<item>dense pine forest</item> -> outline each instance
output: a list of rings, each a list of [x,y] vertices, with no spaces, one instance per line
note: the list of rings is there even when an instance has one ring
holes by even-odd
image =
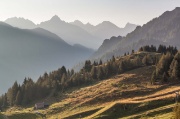
[[[125,53],[124,56],[114,57],[114,56],[108,61],[103,63],[102,61],[96,62],[97,61],[92,62],[89,60],[85,61],[84,67],[78,72],[74,72],[74,70],[68,70],[63,66],[57,70],[53,71],[49,73],[44,73],[44,75],[40,76],[35,83],[31,78],[25,78],[23,84],[19,85],[17,81],[14,83],[12,87],[8,89],[7,93],[6,93],[0,97],[0,105],[3,107],[16,106],[14,105],[20,106],[24,106],[28,104],[31,104],[36,101],[45,99],[47,97],[56,96],[60,93],[63,93],[68,90],[74,87],[86,86],[98,81],[107,79],[114,76],[136,68],[151,65],[156,65],[156,70],[152,74],[152,78],[150,82],[153,86],[156,82],[165,83],[173,81],[178,81],[180,78],[180,54],[176,47],[170,46],[168,47],[161,45],[157,48],[151,44],[151,46],[147,45],[139,48],[138,52],[153,52],[160,55],[154,55],[148,54],[144,56],[136,54],[137,53],[133,50],[129,53]]]

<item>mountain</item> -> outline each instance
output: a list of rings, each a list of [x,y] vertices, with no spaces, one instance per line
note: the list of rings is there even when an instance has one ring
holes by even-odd
[[[65,22],[66,21],[62,21],[59,17],[55,15],[56,16],[54,16],[48,21],[43,22],[37,25],[39,27],[50,31],[56,34],[66,41],[71,44],[77,44],[77,43],[85,46],[88,47],[95,49],[97,49],[100,45],[102,42],[103,41],[98,38],[92,35],[83,29],[75,25],[70,24]]]
[[[120,28],[114,24],[109,21],[104,21],[101,23],[95,26],[91,25],[90,23],[84,24],[80,21],[77,20],[71,23],[72,24],[76,25],[82,28],[93,35],[99,38],[104,39],[109,38],[113,36],[125,36],[129,33],[133,31],[134,31],[137,26],[137,25],[132,24],[128,23],[126,25],[124,28]]]
[[[35,24],[31,21],[27,19],[14,17],[13,18],[9,18],[6,20],[4,22],[12,26],[17,27],[23,29],[31,29],[36,28],[36,24]]]
[[[92,49],[98,49],[98,47],[102,44],[103,40],[109,38],[113,36],[117,36],[121,35],[122,36],[126,36],[128,32],[129,33],[131,32],[138,26],[133,24],[128,23],[124,28],[120,28],[118,27],[114,24],[108,21],[105,21],[95,26],[91,25],[90,23],[84,24],[80,21],[77,20],[71,23],[68,23],[62,20],[56,15],[49,20],[41,23],[37,25],[35,24],[31,21],[27,19],[14,17],[9,19],[5,20],[6,23],[18,28],[25,29],[31,29],[39,27],[47,30],[51,32],[56,34],[70,44],[80,44],[86,47],[88,47]]]
[[[120,36],[116,37],[114,36],[109,39],[105,39],[103,43],[99,48],[93,55],[93,59],[97,59],[100,57],[98,56],[103,56],[104,53],[110,51],[108,50],[113,49],[114,45],[115,45],[120,42],[120,41],[124,38]]]
[[[156,46],[160,44],[166,45],[170,45],[177,46],[177,48],[180,48],[180,41],[179,43],[180,37],[180,8],[178,7],[172,11],[167,11],[157,18],[155,18],[142,26],[138,26],[134,31],[130,33],[125,37],[123,39],[119,38],[119,42],[110,47],[113,47],[111,48],[102,54],[103,53],[98,53],[100,49],[91,57],[92,59],[95,58],[99,57],[100,58],[104,58],[104,60],[106,60],[112,57],[112,55],[117,55],[115,56],[121,55],[128,52],[131,52],[132,49],[137,50],[140,46],[147,45],[156,45]]]
[[[46,71],[48,72],[56,69],[62,66],[63,65],[67,67],[68,68],[72,67],[73,65],[88,58],[93,52],[93,51],[84,47],[82,47],[72,46],[67,43],[58,36],[48,31],[41,28],[32,29],[32,30],[25,29],[21,29],[14,27],[2,22],[0,22],[0,57],[0,77],[1,81],[0,86],[0,95],[1,93],[6,91],[8,86],[12,85],[15,80],[16,80],[21,83],[24,78],[29,76],[33,78],[34,79],[36,79]]]

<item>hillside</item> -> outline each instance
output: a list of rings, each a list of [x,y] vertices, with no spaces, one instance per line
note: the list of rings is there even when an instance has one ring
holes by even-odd
[[[156,117],[172,117],[172,108],[174,107],[174,103],[175,91],[180,91],[179,83],[170,83],[164,84],[158,83],[158,81],[156,85],[151,85],[151,79],[152,73],[155,69],[154,64],[149,66],[145,66],[133,69],[129,71],[113,76],[108,79],[92,83],[86,87],[86,85],[78,87],[71,88],[70,90],[67,90],[63,93],[59,92],[58,96],[46,98],[46,101],[51,102],[51,106],[46,109],[33,111],[33,108],[21,108],[16,107],[8,109],[6,112],[2,113],[5,116],[11,119],[19,118],[23,117],[24,119],[28,115],[28,119],[45,117],[49,119],[59,118],[66,119],[84,118],[85,119],[114,119],[123,118],[128,119],[132,118],[149,117],[147,118]],[[162,54],[158,53],[139,52],[134,54],[122,57],[116,58],[116,62],[130,58],[133,61],[137,56],[141,58],[148,55],[152,57],[158,57]],[[107,63],[102,65],[108,65]]]
[[[162,117],[164,113],[169,115],[167,116],[169,117],[173,116],[171,115],[173,104],[174,91],[180,90],[179,84],[173,85],[157,85],[153,86],[149,84],[152,70],[155,68],[150,66],[149,67],[145,67],[133,70],[109,79],[104,81],[100,81],[99,83],[83,88],[74,90],[74,91],[66,93],[66,98],[57,103],[52,104],[48,109],[42,110],[38,110],[39,113],[46,116],[49,119],[59,118],[66,119],[74,119],[80,117],[86,119],[92,119],[127,118],[125,119],[144,117]],[[8,112],[4,113],[9,119],[22,115],[22,111],[26,115],[31,115],[36,114],[30,109],[19,109],[21,110]]]
[[[4,93],[13,83],[13,82],[17,80],[21,83],[25,77],[31,77],[36,80],[38,77],[46,71],[48,72],[57,69],[63,65],[64,65],[69,68],[73,66],[75,64],[86,59],[87,58],[93,53],[93,50],[85,48],[86,47],[78,47],[72,46],[66,43],[66,42],[56,35],[46,30],[39,28],[31,30],[20,29],[1,22],[0,25],[0,37],[1,35],[0,43],[1,41],[0,48],[0,58],[1,56],[0,63],[0,71],[1,69],[0,76],[1,80],[0,87],[0,94]]]
[[[118,56],[131,51],[132,49],[136,50],[140,47],[146,45],[156,45],[163,44],[168,46],[170,45],[177,46],[179,49],[180,45],[179,43],[180,21],[179,23],[180,15],[180,8],[178,7],[172,11],[167,11],[157,18],[155,18],[150,21],[142,26],[138,26],[134,31],[130,33],[125,37],[121,40],[121,38],[119,38],[119,42],[112,46],[114,48],[111,48],[102,54],[103,53],[98,53],[100,49],[92,56],[92,59],[95,59],[100,58],[106,60],[111,58],[112,56],[113,55]]]

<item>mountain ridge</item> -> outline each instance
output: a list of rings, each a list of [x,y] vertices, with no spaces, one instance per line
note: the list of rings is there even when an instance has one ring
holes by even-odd
[[[124,28],[120,28],[118,27],[114,24],[108,21],[105,21],[95,26],[89,23],[85,24],[78,20],[75,20],[75,22],[71,22],[69,23],[62,20],[56,15],[54,15],[50,20],[44,21],[36,25],[31,21],[23,18],[19,18],[15,17],[16,18],[10,18],[4,21],[12,26],[13,26],[24,29],[33,29],[39,27],[50,31],[54,33],[63,39],[67,42],[72,45],[75,44],[80,44],[87,47],[95,49],[98,49],[101,44],[102,44],[103,40],[109,38],[113,36],[119,36],[119,35],[123,36],[130,32],[131,32],[135,29],[136,25],[134,25],[129,24],[129,28],[128,29]],[[26,28],[26,26],[30,21],[32,25],[30,27],[28,24]],[[21,22],[24,23],[24,24],[20,24]],[[25,24],[25,22],[29,22],[27,23]]]
[[[92,59],[95,58],[99,57],[101,60],[101,58],[105,60],[109,59],[114,55],[118,56],[128,52],[130,52],[133,50],[138,50],[138,47],[140,47],[144,45],[156,45],[156,46],[160,44],[166,45],[168,46],[169,45],[178,46],[176,47],[180,48],[180,41],[179,43],[180,31],[180,8],[178,7],[171,11],[167,11],[158,17],[151,20],[147,23],[142,26],[135,27],[137,28],[132,32],[127,34],[127,36],[125,37],[116,44],[114,45],[112,49],[110,49],[103,54],[99,54],[99,56],[98,57],[97,55],[98,50],[92,57]]]

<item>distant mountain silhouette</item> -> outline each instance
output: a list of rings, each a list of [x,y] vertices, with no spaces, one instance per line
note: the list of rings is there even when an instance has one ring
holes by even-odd
[[[53,33],[50,32],[41,28],[38,28],[30,30],[25,29],[21,29],[14,27],[2,22],[0,22],[0,57],[0,77],[1,81],[0,86],[0,94],[8,89],[6,88],[9,87],[15,82],[13,81],[17,80],[18,82],[22,82],[25,77],[31,77],[35,79],[46,71],[48,72],[56,69],[64,65],[69,68],[81,61],[82,61],[89,57],[93,52],[93,50],[78,46],[72,46],[67,43],[58,36]]]
[[[36,26],[43,28],[52,32],[56,34],[62,38],[66,41],[71,44],[77,44],[77,43],[85,46],[88,47],[96,49],[99,47],[102,41],[99,39],[95,37],[83,29],[75,25],[73,25],[61,20],[58,16],[54,15],[56,16],[54,16],[48,21],[43,22]]]
[[[119,42],[118,42],[109,48],[109,46],[107,47],[103,44],[101,47],[106,47],[108,50],[103,53],[99,53],[100,47],[99,49],[91,58],[102,58],[105,60],[106,60],[112,57],[112,55],[122,55],[126,52],[131,52],[132,49],[136,50],[141,46],[148,44],[149,45],[156,45],[156,46],[160,44],[178,46],[176,47],[180,48],[180,8],[178,7],[172,11],[168,11],[162,14],[161,16],[150,21],[146,24],[145,23],[142,27],[138,26],[132,33],[130,33],[125,37],[123,39],[119,38]]]
[[[120,36],[118,35],[124,36],[133,31],[136,27],[136,25],[131,24],[127,24],[125,28],[120,28],[108,21],[105,21],[100,24],[96,26],[91,25],[90,23],[84,24],[80,21],[77,20],[71,23],[66,23],[68,22],[63,21],[56,15],[49,20],[36,25],[31,21],[23,18],[15,18],[17,17],[7,19],[5,22],[13,26],[24,29],[32,29],[38,27],[45,29],[56,34],[70,44],[80,44],[86,47],[92,48],[94,49],[98,49],[98,47],[102,44],[103,40],[109,38],[113,36]]]
[[[109,37],[116,36],[125,36],[129,33],[133,31],[134,31],[137,26],[137,25],[132,24],[128,23],[124,28],[120,28],[114,24],[108,21],[105,21],[95,26],[92,25],[88,23],[86,24],[84,24],[80,21],[77,20],[71,23],[72,24],[76,25],[82,28],[93,35],[99,38],[104,39],[111,38]]]
[[[36,28],[36,24],[35,24],[31,21],[27,19],[14,17],[12,18],[7,18],[9,19],[5,20],[5,23],[9,24],[9,25],[23,29],[31,29]]]

